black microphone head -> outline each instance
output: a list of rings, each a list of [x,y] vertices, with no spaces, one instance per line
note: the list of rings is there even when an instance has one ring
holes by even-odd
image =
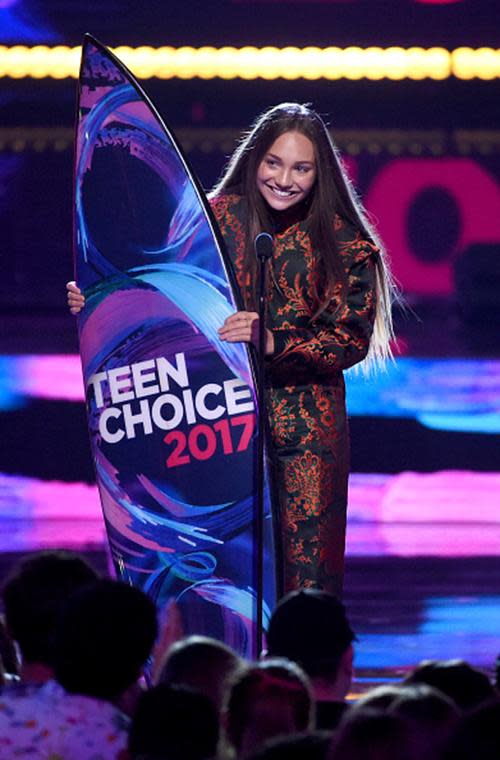
[[[254,245],[255,253],[257,258],[261,260],[266,260],[272,257],[273,251],[274,242],[272,237],[269,233],[263,232],[255,236]]]

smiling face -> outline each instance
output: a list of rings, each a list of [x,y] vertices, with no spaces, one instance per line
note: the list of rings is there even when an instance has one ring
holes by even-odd
[[[274,141],[264,156],[257,170],[257,186],[260,193],[271,208],[277,211],[285,211],[306,198],[309,194],[314,184],[316,177],[316,164],[314,147],[310,139],[301,133],[294,131],[284,133]]]

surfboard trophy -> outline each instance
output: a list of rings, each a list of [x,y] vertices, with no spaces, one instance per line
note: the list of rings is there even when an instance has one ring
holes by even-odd
[[[88,34],[84,40],[80,75],[76,137],[74,204],[75,278],[87,297],[78,325],[91,447],[111,554],[118,578],[146,591],[161,610],[172,599],[179,609],[184,634],[203,634],[222,640],[246,657],[257,655],[256,547],[254,521],[256,513],[257,409],[255,374],[247,345],[220,342],[217,331],[226,317],[241,306],[226,253],[206,199],[177,142],[126,66]],[[270,481],[266,471],[264,499],[264,567],[262,617],[265,628],[276,597],[276,548]]]

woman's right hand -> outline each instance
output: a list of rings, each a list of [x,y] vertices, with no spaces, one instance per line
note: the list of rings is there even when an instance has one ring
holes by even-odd
[[[71,281],[66,284],[67,296],[67,300],[68,304],[71,314],[76,315],[81,311],[85,304],[85,298],[81,291],[77,286],[75,281]]]

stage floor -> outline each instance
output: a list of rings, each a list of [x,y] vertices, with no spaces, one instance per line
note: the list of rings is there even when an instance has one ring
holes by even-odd
[[[359,639],[356,645],[357,690],[364,689],[375,683],[397,679],[424,658],[462,658],[490,673],[500,649],[498,634],[500,627],[500,563],[497,556],[500,543],[500,515],[495,500],[499,493],[500,475],[490,473],[440,472],[431,474],[403,473],[396,475],[353,474],[351,478],[348,531],[345,600],[353,626]],[[95,486],[85,483],[45,482],[37,479],[4,474],[0,476],[0,558],[3,576],[21,554],[44,548],[66,547],[86,554],[101,571],[107,572],[104,525]],[[484,511],[470,510],[473,494],[482,493]]]

